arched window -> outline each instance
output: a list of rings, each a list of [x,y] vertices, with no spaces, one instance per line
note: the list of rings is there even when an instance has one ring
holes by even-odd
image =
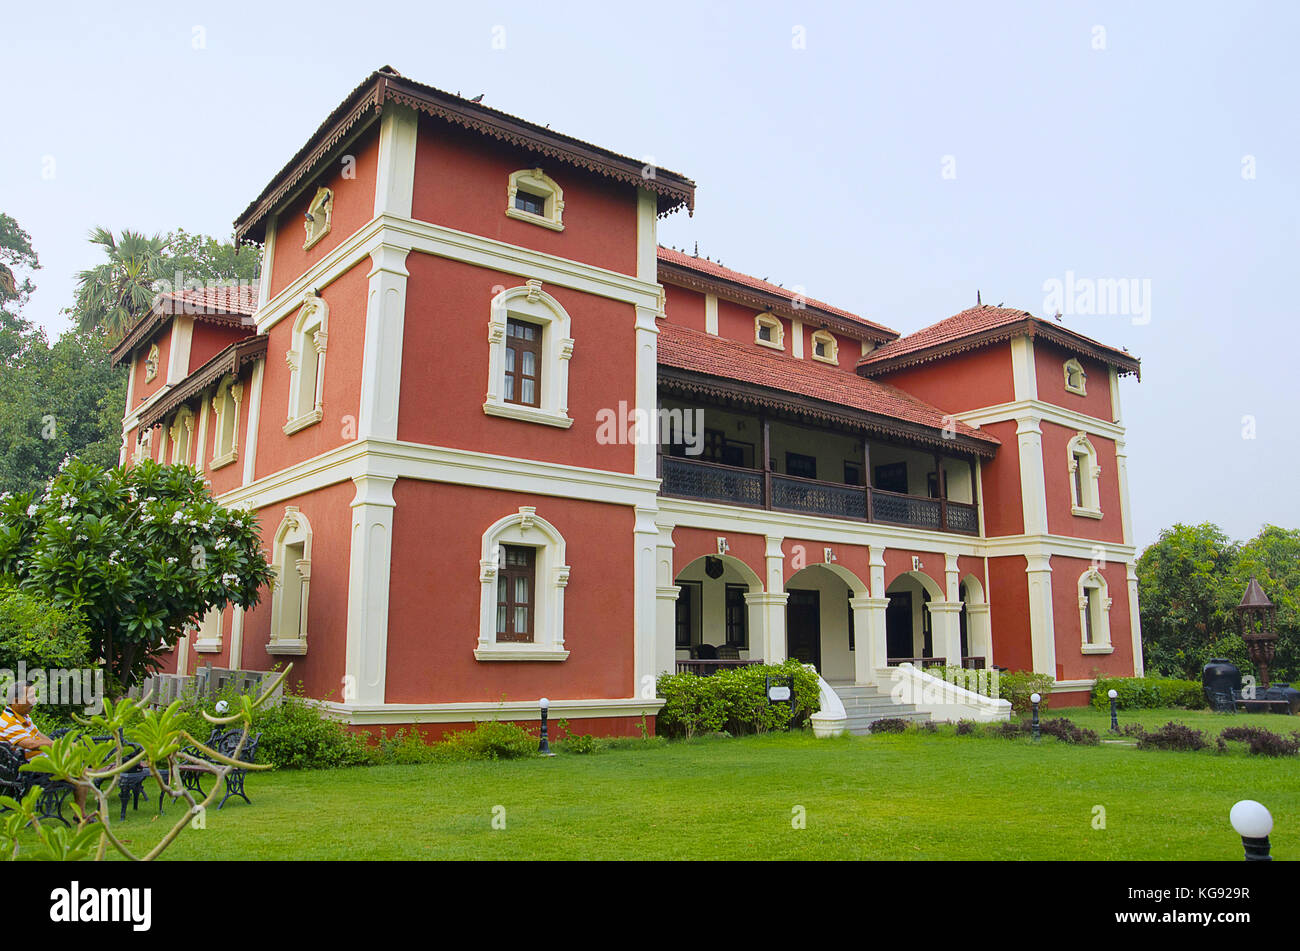
[[[491,302],[489,329],[489,379],[484,409],[486,414],[568,428],[573,421],[568,414],[568,367],[575,343],[570,336],[571,318],[557,300],[542,290],[541,281],[529,280],[524,286],[507,289],[496,295]]]
[[[1073,358],[1065,362],[1063,367],[1065,383],[1065,388],[1069,391],[1081,395],[1086,395],[1086,373],[1078,360]]]
[[[1078,580],[1078,600],[1080,616],[1081,649],[1083,653],[1109,653],[1114,650],[1111,643],[1109,618],[1112,603],[1105,578],[1097,568],[1093,567],[1083,573]]]
[[[216,469],[232,462],[238,457],[238,446],[237,442],[239,409],[243,393],[243,386],[232,376],[226,376],[219,385],[212,402],[214,417],[214,454],[210,464],[210,469]]]
[[[290,349],[286,354],[286,361],[290,371],[290,390],[288,404],[288,419],[283,432],[290,434],[320,421],[323,417],[323,390],[328,331],[328,304],[310,288],[293,326]]]
[[[835,336],[828,331],[821,330],[814,332],[811,339],[812,359],[833,364],[838,364],[838,345]]]
[[[554,526],[537,515],[535,507],[525,507],[493,524],[483,535],[480,568],[481,595],[479,636],[474,653],[479,661],[564,661],[569,653],[563,644],[564,592],[571,571],[565,560],[565,540]]]
[[[1099,488],[1100,468],[1096,451],[1085,433],[1080,432],[1068,444],[1068,466],[1073,515],[1097,518],[1102,516],[1099,499]]]
[[[194,414],[188,407],[182,407],[178,412],[172,425],[170,431],[172,446],[171,464],[189,464],[190,448],[193,442]]]
[[[324,187],[320,187],[313,198],[304,217],[305,237],[303,248],[309,249],[318,242],[330,231],[332,219],[332,206],[333,194],[331,190]]]
[[[515,171],[509,176],[506,216],[525,221],[561,232],[564,228],[562,219],[564,206],[563,192],[559,185],[539,168]]]
[[[272,594],[271,635],[267,653],[301,655],[307,653],[308,613],[312,535],[310,523],[296,506],[288,506],[273,538],[272,561],[276,577]]]

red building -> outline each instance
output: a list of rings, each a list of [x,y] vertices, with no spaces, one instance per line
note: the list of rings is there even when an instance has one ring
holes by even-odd
[[[1118,378],[1140,370],[1135,357],[1018,310],[975,307],[909,336],[793,291],[656,244],[656,219],[694,205],[693,181],[401,77],[385,67],[352,92],[237,220],[237,237],[264,245],[263,279],[256,289],[174,293],[122,340],[113,357],[131,367],[122,456],[197,465],[222,503],[256,510],[279,581],[256,610],[214,612],[177,646],[173,664],[182,673],[204,663],[258,670],[291,659],[308,693],[354,724],[459,724],[490,717],[531,720],[539,697],[590,733],[629,733],[655,717],[654,676],[690,656],[807,660],[843,695],[885,692],[900,663],[926,658],[1046,672],[1058,679],[1059,702],[1082,701],[1094,677],[1142,672]]]

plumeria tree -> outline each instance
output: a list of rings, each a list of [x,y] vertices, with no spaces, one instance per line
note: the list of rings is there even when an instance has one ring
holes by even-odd
[[[107,679],[123,691],[160,664],[158,656],[213,607],[253,607],[274,575],[262,549],[258,526],[252,512],[227,509],[216,502],[194,468],[144,461],[127,469],[106,469],[75,460],[63,466],[39,496],[29,493],[0,495],[0,577],[80,611],[89,624],[92,654],[105,662]]]

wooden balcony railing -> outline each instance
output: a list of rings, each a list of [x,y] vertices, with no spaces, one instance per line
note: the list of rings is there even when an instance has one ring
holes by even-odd
[[[661,494],[672,497],[891,524],[974,535],[978,533],[978,514],[976,505],[948,500],[908,495],[870,488],[803,478],[665,455],[661,457]]]

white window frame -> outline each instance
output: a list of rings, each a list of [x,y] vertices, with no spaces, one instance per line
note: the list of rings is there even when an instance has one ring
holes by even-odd
[[[326,353],[328,336],[328,304],[312,289],[308,289],[293,325],[290,350],[286,352],[286,363],[290,371],[288,410],[288,418],[283,428],[284,434],[289,435],[323,420],[323,397]],[[304,372],[304,367],[314,367],[314,372]]]
[[[570,568],[565,559],[566,540],[553,525],[536,514],[536,507],[522,506],[518,511],[495,522],[483,535],[480,564],[481,591],[479,633],[474,655],[478,661],[563,661],[570,655],[564,644],[564,594],[570,575]],[[534,572],[533,643],[497,642],[497,589],[500,548],[503,544],[535,548]]]
[[[564,201],[562,188],[540,168],[517,170],[510,175],[508,182],[506,216],[514,219],[524,221],[556,231],[564,231],[563,218]],[[515,204],[517,194],[520,190],[544,199],[544,212],[540,215],[517,208]]]
[[[1095,449],[1085,432],[1079,432],[1067,445],[1068,474],[1072,504],[1072,515],[1093,518],[1101,518],[1099,483],[1101,470]],[[1075,475],[1078,468],[1080,455],[1085,458],[1085,468],[1079,481],[1083,489],[1084,498],[1079,498]]]
[[[177,413],[170,429],[170,437],[172,445],[171,454],[171,464],[189,464],[189,457],[194,441],[194,431],[195,421],[193,412],[187,407],[182,407]]]
[[[491,300],[488,336],[489,347],[488,386],[483,408],[484,414],[566,428],[574,423],[568,412],[568,385],[569,365],[575,342],[570,336],[571,318],[559,302],[543,290],[540,280],[528,280],[525,285],[503,290]],[[532,406],[506,401],[504,397],[507,338],[507,321],[512,318],[538,325],[542,329],[539,406]]]
[[[138,435],[134,455],[134,461],[137,463],[146,458],[151,458],[152,431],[152,427],[145,428],[141,426],[141,431]]]
[[[780,319],[769,313],[762,313],[755,316],[754,330],[755,342],[761,346],[784,351],[784,324]],[[765,326],[773,328],[773,339],[770,341],[762,339],[760,335],[760,329]]]
[[[217,469],[238,459],[238,441],[239,413],[243,392],[243,385],[232,375],[228,375],[219,384],[211,404],[214,415],[214,454],[209,466],[209,471]],[[225,439],[226,425],[228,415],[231,423],[229,441]]]
[[[1108,654],[1113,652],[1110,631],[1110,614],[1112,603],[1104,575],[1096,567],[1091,567],[1079,577],[1077,586],[1080,626],[1081,652],[1085,654]],[[1089,608],[1089,600],[1086,594],[1087,589],[1093,590],[1094,594],[1092,600],[1094,642],[1090,644],[1087,640],[1087,612]]]
[[[221,650],[222,642],[222,634],[223,612],[221,608],[214,606],[207,611],[194,631],[195,635],[193,645],[196,652],[201,653],[217,653]]]
[[[1064,363],[1063,367],[1065,387],[1067,391],[1080,395],[1086,395],[1086,385],[1087,373],[1077,359],[1071,358]],[[1080,383],[1076,386],[1071,381],[1072,374],[1077,372]]]
[[[296,506],[287,506],[283,517],[273,537],[272,563],[275,573],[272,592],[271,631],[267,652],[274,655],[306,655],[308,645],[308,616],[313,532],[309,520]],[[299,585],[300,596],[298,606],[297,618],[287,617],[284,594],[286,582]],[[287,564],[287,555],[291,546],[302,545],[302,557],[294,559],[292,564]]]
[[[330,232],[332,224],[333,191],[325,187],[319,187],[308,208],[311,219],[304,218],[305,237],[303,246],[304,250],[311,248]]]
[[[810,354],[812,359],[834,365],[838,365],[838,341],[831,332],[824,330],[818,330],[813,333],[810,340]],[[826,356],[817,355],[817,345],[820,341],[826,343],[828,352]]]

